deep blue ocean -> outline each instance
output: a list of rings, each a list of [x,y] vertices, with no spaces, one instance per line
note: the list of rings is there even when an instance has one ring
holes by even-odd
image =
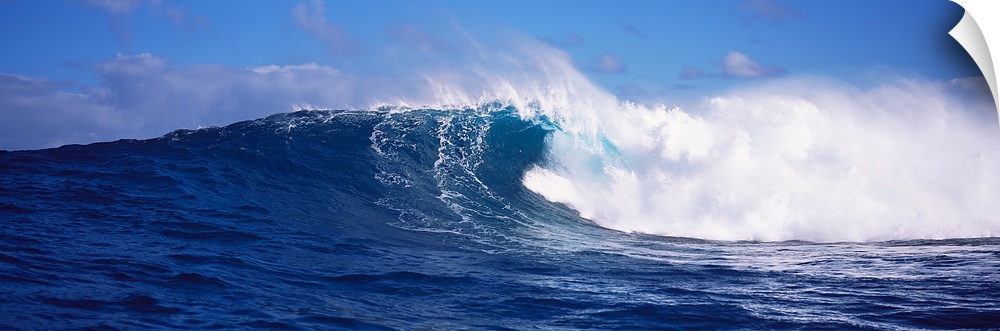
[[[522,181],[527,169],[551,162],[550,137],[559,128],[543,120],[522,119],[513,108],[494,107],[489,109],[382,111],[298,111],[220,127],[176,131],[152,140],[129,140],[28,151],[0,152],[0,329],[95,330],[167,329],[394,330],[607,330],[735,329],[860,330],[1000,329],[1000,238],[844,242],[772,241],[718,241],[622,232],[599,226],[566,205],[553,202],[526,188]]]

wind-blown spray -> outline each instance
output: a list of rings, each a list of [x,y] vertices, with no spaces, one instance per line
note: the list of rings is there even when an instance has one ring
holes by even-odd
[[[1000,232],[1000,176],[1000,141],[994,124],[966,108],[962,99],[948,91],[953,84],[904,80],[865,91],[812,78],[797,78],[764,87],[721,94],[691,108],[649,107],[626,102],[609,109],[572,110],[600,118],[597,130],[562,129],[552,134],[549,163],[527,171],[523,185],[553,201],[567,204],[595,223],[614,229],[672,236],[735,240],[787,240],[846,241],[997,236]]]

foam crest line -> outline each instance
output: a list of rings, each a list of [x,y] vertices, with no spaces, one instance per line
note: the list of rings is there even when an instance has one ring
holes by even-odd
[[[624,102],[612,108],[579,108],[553,116],[558,119],[581,117],[594,120],[598,127],[562,126],[550,139],[550,162],[530,169],[523,177],[524,186],[552,201],[568,205],[601,226],[624,231],[724,240],[756,240],[867,241],[928,238],[985,237],[1000,236],[1000,172],[1000,152],[996,121],[987,114],[993,106],[983,103],[973,108],[952,88],[961,82],[929,82],[905,80],[866,90],[818,79],[792,78],[764,87],[730,92],[689,108],[650,107]]]

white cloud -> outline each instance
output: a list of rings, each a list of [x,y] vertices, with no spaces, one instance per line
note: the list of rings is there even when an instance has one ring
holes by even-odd
[[[787,72],[783,68],[772,65],[763,65],[755,61],[743,53],[733,51],[728,53],[721,63],[723,71],[723,75],[728,78],[755,78],[777,76]]]
[[[72,86],[42,78],[33,78],[9,74],[0,74],[0,149],[23,149],[49,147],[55,147],[63,144],[112,139],[141,127],[141,120],[128,118],[114,108],[102,102],[99,91],[90,91],[83,93],[69,93],[61,90]]]
[[[362,82],[350,75],[329,67],[315,64],[245,68],[214,65],[174,66],[168,59],[147,54],[130,56],[120,55],[115,59],[95,64],[91,69],[100,76],[101,85],[96,87],[0,73],[0,149],[30,149],[123,138],[148,138],[162,135],[174,129],[221,125],[290,110],[293,104],[313,104],[328,107],[360,107],[377,102],[366,89],[385,91],[372,82]]]
[[[327,47],[328,52],[335,55],[354,52],[360,49],[361,45],[359,41],[348,33],[342,26],[327,21],[325,3],[320,0],[313,0],[307,3],[305,2],[299,2],[294,8],[292,12],[294,20],[297,26],[309,35],[322,41]]]

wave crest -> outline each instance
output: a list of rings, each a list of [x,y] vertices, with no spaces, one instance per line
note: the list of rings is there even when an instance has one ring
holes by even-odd
[[[523,178],[524,186],[552,201],[568,205],[601,226],[624,231],[723,240],[767,240],[856,241],[1000,236],[1000,204],[995,203],[1000,193],[1000,149],[995,119],[987,103],[970,108],[968,99],[951,91],[949,83],[904,80],[866,90],[818,80],[798,78],[786,80],[764,87],[739,91],[708,99],[691,109],[652,107],[621,102],[615,109],[584,109],[584,117],[598,117],[599,128],[584,130],[562,128],[551,136],[550,163],[530,169]]]

